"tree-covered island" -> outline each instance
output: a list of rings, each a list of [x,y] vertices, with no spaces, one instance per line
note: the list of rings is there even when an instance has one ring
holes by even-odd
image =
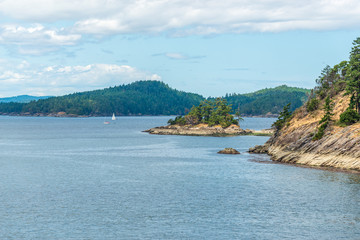
[[[181,126],[188,125],[193,126],[202,123],[206,124],[211,127],[216,125],[220,125],[221,127],[226,128],[233,124],[239,126],[239,119],[234,119],[234,115],[231,115],[232,110],[231,105],[228,104],[226,99],[221,98],[217,98],[212,100],[204,100],[197,106],[193,106],[188,114],[184,116],[179,116],[174,119],[175,120],[171,119],[167,122],[171,125],[175,125],[176,124]]]
[[[210,99],[204,100],[197,106],[193,106],[189,112],[189,113],[184,116],[179,116],[174,119],[170,119],[168,122],[169,126],[156,127],[145,131],[151,134],[166,135],[180,135],[203,136],[223,136],[246,135],[271,135],[274,131],[271,129],[257,131],[248,129],[244,130],[239,127],[239,120],[242,120],[239,113],[235,114],[237,119],[231,114],[232,110],[231,105],[228,104],[226,99],[220,98],[215,99]]]

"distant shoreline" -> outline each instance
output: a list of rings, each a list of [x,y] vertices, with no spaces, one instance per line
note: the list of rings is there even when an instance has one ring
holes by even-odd
[[[58,113],[47,113],[49,114],[41,113],[37,113],[33,114],[27,113],[0,113],[0,116],[15,116],[34,117],[61,117],[78,118],[97,117],[107,117],[111,116],[111,114],[107,115],[96,115],[98,114],[92,115],[78,115],[74,114]],[[272,114],[274,115],[253,115],[255,116],[249,115],[242,115],[242,117],[251,118],[275,118],[279,115]],[[170,117],[173,116],[177,116],[175,115],[147,115],[131,114],[129,115],[115,115],[119,117],[137,116],[135,117],[152,116],[166,116]]]

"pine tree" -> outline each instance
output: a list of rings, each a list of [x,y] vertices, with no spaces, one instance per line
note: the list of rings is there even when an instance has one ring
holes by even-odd
[[[360,112],[360,38],[357,38],[357,39],[353,41],[353,47],[350,53],[350,58],[347,69],[345,78],[347,83],[346,89],[348,94],[351,94],[351,105],[352,103],[359,114]]]
[[[333,104],[332,101],[328,95],[327,98],[325,100],[324,108],[325,113],[323,117],[320,121],[319,124],[321,124],[316,133],[313,137],[313,140],[318,140],[322,138],[324,134],[325,130],[329,125],[332,120],[332,118],[331,118],[333,114],[332,112],[333,108]]]
[[[279,115],[278,120],[273,123],[273,126],[278,130],[279,130],[284,127],[285,123],[289,121],[292,115],[292,113],[293,112],[289,111],[291,103],[288,103],[285,107],[284,105],[283,111],[281,111]]]

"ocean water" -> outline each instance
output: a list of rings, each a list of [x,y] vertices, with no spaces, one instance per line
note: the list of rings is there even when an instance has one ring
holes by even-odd
[[[120,117],[114,122],[107,118],[61,118],[9,117],[1,116],[0,121],[0,239],[179,239],[360,239],[360,175],[327,171],[272,163],[267,155],[251,155],[245,152],[249,147],[264,143],[269,137],[250,136],[222,137],[163,136],[151,135],[140,131],[156,126],[164,125],[170,117]],[[270,127],[274,119],[246,118],[241,124],[243,128],[261,129]],[[215,153],[226,147],[233,147],[240,151],[242,155],[222,155]],[[111,121],[106,126],[103,121]]]

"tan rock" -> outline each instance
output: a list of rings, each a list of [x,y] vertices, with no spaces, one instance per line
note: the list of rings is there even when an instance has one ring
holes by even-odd
[[[273,132],[273,130],[261,130],[257,131],[248,129],[246,130],[241,129],[238,125],[232,125],[226,128],[222,128],[221,126],[213,126],[211,127],[206,124],[193,125],[195,126],[187,125],[183,126],[175,125],[164,126],[152,128],[144,131],[145,132],[149,132],[150,134],[167,135],[178,135],[201,136],[225,136],[248,135],[271,135]]]
[[[231,148],[226,148],[218,152],[220,154],[240,154],[240,152],[235,149]]]
[[[272,156],[272,160],[287,163],[293,163],[319,167],[332,167],[336,168],[360,171],[360,123],[345,127],[340,127],[333,124],[325,130],[325,134],[321,139],[316,141],[311,139],[319,126],[318,122],[324,114],[322,109],[309,113],[307,113],[304,106],[296,111],[289,125],[277,133],[263,146],[257,146],[248,150],[252,153],[267,153]],[[334,122],[338,120],[341,113],[345,110],[349,102],[349,97],[343,97],[343,93],[341,93],[334,97]],[[324,105],[320,102],[320,106]]]

